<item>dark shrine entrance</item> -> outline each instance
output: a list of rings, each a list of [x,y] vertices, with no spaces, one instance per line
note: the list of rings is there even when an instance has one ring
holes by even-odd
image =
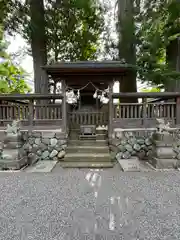
[[[104,127],[108,125],[108,105],[106,104],[101,103],[98,98],[93,98],[93,94],[89,95],[81,95],[76,105],[75,106],[71,106],[69,111],[68,112],[68,118],[69,126],[70,130],[79,130],[82,124],[83,125],[94,125],[95,127],[104,126]]]

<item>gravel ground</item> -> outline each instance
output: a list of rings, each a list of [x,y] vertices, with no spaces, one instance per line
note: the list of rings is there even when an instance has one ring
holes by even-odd
[[[94,240],[107,239],[107,240],[120,239],[131,240],[136,239],[141,240],[148,239],[165,239],[169,240],[180,239],[180,173],[175,171],[173,172],[147,172],[125,173],[121,172],[116,168],[102,171],[70,169],[65,170],[57,168],[51,173],[46,174],[40,173],[0,173],[0,239],[3,240],[70,240],[81,240],[90,239]]]

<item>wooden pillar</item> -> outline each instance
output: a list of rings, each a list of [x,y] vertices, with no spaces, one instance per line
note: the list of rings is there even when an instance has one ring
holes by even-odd
[[[81,108],[81,93],[79,98],[78,105],[78,110],[82,109]]]
[[[29,130],[31,131],[33,127],[34,115],[34,100],[29,100],[29,120],[28,118],[29,124],[28,123],[29,126]]]
[[[109,119],[108,134],[109,140],[113,139],[112,138],[113,130],[113,125],[112,127],[113,121],[113,100],[112,96],[113,92],[113,83],[112,81],[109,85]]]
[[[98,91],[97,89],[97,91],[96,104],[96,110],[98,110],[99,106]]]
[[[176,100],[176,125],[180,126],[180,97],[177,97]]]
[[[67,131],[67,115],[66,100],[66,87],[65,80],[62,80],[62,92],[63,96],[62,103],[62,129],[65,133],[66,135]]]
[[[178,125],[179,127],[180,123],[180,97],[179,95],[176,99],[176,125]],[[180,39],[179,37],[177,41],[178,49],[178,53],[176,67],[176,71],[180,72]],[[176,80],[176,90],[180,91],[179,90],[180,84],[179,85],[179,80],[180,79]]]
[[[147,98],[143,98],[142,100],[143,106],[142,119],[142,123],[143,127],[146,127],[147,121],[146,122],[147,116]]]

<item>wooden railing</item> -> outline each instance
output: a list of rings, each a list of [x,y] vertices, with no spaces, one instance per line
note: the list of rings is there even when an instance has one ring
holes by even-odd
[[[109,120],[109,137],[115,129],[120,128],[149,128],[156,127],[157,122],[156,119],[161,118],[170,123],[170,126],[174,127],[180,124],[180,93],[165,92],[157,93],[117,93],[113,94],[112,91],[109,94],[110,101],[109,102],[109,113],[110,111]],[[119,99],[120,104],[114,105],[113,103],[113,99]],[[156,98],[160,98],[160,101],[151,101]],[[127,103],[125,102],[128,97]],[[130,102],[132,98],[132,104]],[[135,99],[137,102],[135,103]]]
[[[0,121],[6,121],[19,119],[20,120],[28,120],[30,116],[29,115],[30,111],[29,110],[29,106],[27,105],[17,105],[13,104],[13,105],[6,104],[4,105],[0,105]],[[37,104],[39,105],[33,105],[33,119],[49,120],[53,120],[62,119],[62,109],[61,104],[53,104],[43,105]]]
[[[108,123],[108,113],[104,112],[90,112],[79,111],[75,112],[69,112],[69,115],[68,113],[70,127],[75,127],[79,125],[94,125],[98,126],[107,125]]]
[[[11,122],[14,120],[19,120],[23,123],[22,124],[30,126],[42,124],[49,124],[49,125],[53,124],[61,126],[62,126],[63,124],[64,128],[67,123],[62,121],[66,119],[65,115],[66,111],[67,110],[62,107],[64,107],[63,102],[54,104],[49,101],[51,99],[62,99],[63,101],[63,96],[59,95],[54,95],[46,94],[48,95],[31,94],[27,95],[22,96],[23,95],[9,95],[9,99],[14,101],[13,103],[9,101],[9,103],[7,102],[8,98],[8,95],[0,95],[0,100],[4,100],[6,101],[5,105],[3,102],[1,102],[0,107],[0,119],[1,125],[4,124]],[[19,103],[21,102],[16,103],[15,100],[26,100],[25,102]]]
[[[113,110],[114,108],[114,113],[113,117],[115,120],[124,119],[143,119],[144,117],[147,119],[153,119],[158,117],[159,118],[173,119],[175,118],[176,110],[176,103],[174,102],[168,102],[160,103],[156,102],[158,103],[146,103],[145,105],[142,103],[135,103],[127,104],[125,103],[117,105],[114,105]]]
[[[29,112],[28,105],[18,104],[12,103],[14,104],[1,104],[0,107],[0,121],[10,121],[19,119],[20,120],[28,120],[28,114]]]
[[[61,104],[55,104],[43,105],[37,104],[39,105],[34,105],[34,119],[49,120],[59,120],[57,119],[61,120],[62,118],[62,108]]]

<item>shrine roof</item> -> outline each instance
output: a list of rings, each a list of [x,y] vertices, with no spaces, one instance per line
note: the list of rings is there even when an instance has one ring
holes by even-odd
[[[117,75],[127,72],[131,71],[132,69],[133,68],[129,65],[118,61],[78,61],[76,62],[60,62],[49,65],[43,66],[43,70],[44,68],[46,70],[48,74],[66,74],[64,75],[73,74],[105,74],[107,73]]]

